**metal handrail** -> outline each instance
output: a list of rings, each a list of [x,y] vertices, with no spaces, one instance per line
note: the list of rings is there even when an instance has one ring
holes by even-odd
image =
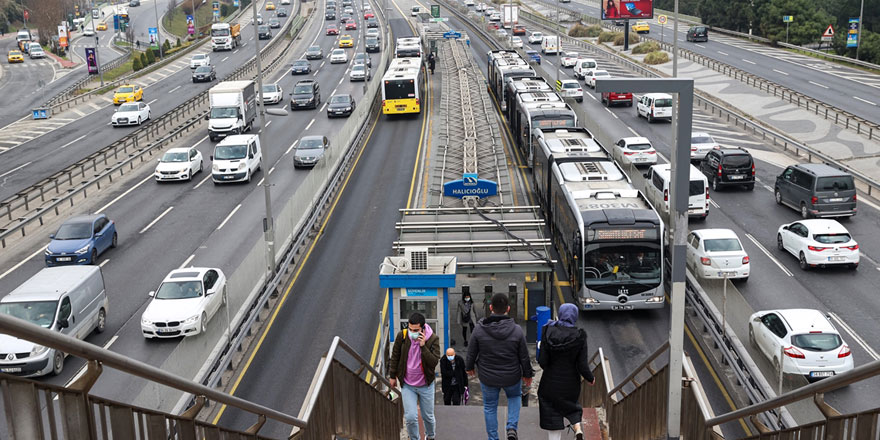
[[[670,344],[666,340],[661,346],[657,348],[653,354],[652,354],[629,374],[626,378],[608,392],[609,395],[613,395],[619,393],[626,395],[622,390],[624,386],[630,383],[635,383],[634,380],[637,375],[648,368],[650,364],[662,354],[663,354]]]

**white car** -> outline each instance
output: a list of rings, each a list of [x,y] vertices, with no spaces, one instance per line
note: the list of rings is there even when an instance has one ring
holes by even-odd
[[[371,28],[367,29],[365,37],[368,38],[374,37],[378,39],[381,39],[380,34],[380,32],[378,28]]]
[[[523,47],[523,42],[521,38],[517,36],[512,36],[510,39],[510,43],[511,47],[516,48],[522,49]]]
[[[291,1],[289,0],[281,0],[280,3],[280,5],[290,5],[291,3]]]
[[[721,279],[725,278],[747,281],[750,273],[749,257],[745,251],[740,240],[734,231],[727,229],[700,229],[691,231],[687,238],[686,257],[687,263],[697,277],[708,279]]]
[[[160,159],[154,173],[154,177],[158,182],[169,181],[192,180],[194,174],[201,172],[203,169],[203,155],[193,146],[187,147],[173,148],[167,151]]]
[[[474,0],[465,0],[465,5],[469,7],[474,6]]]
[[[355,64],[351,69],[349,75],[350,81],[367,81],[370,77],[369,68],[364,64]]]
[[[122,104],[118,107],[111,117],[111,123],[112,127],[134,125],[139,125],[150,118],[150,109],[149,105],[143,102],[130,102]]]
[[[657,163],[657,155],[656,151],[649,140],[644,137],[629,137],[618,140],[615,144],[612,151],[613,157],[622,163],[630,163],[637,166],[642,165],[653,165]]]
[[[269,84],[263,86],[263,92],[262,90],[264,104],[276,104],[281,102],[283,98],[283,91],[282,87],[278,84]]]
[[[501,21],[501,14],[497,12],[493,12],[489,17],[489,21],[492,22],[497,22]]]
[[[497,35],[501,38],[508,38],[509,36],[508,32],[504,29],[502,28],[498,28],[500,29],[496,30]]]
[[[190,64],[190,69],[194,69],[201,66],[207,66],[211,64],[209,55],[205,54],[195,54],[191,57]]]
[[[829,319],[819,311],[808,309],[784,309],[780,310],[758,311],[749,317],[749,339],[752,346],[763,353],[778,371],[781,365],[783,373],[801,375],[812,381],[846,372],[855,368],[851,351]]]
[[[537,44],[542,42],[543,38],[543,34],[540,32],[531,32],[528,37],[527,39],[528,43],[533,44]]]
[[[579,55],[577,52],[567,51],[563,51],[561,55],[561,59],[560,63],[562,67],[572,67],[572,68],[576,65]]]
[[[489,17],[498,12],[492,7],[490,7],[484,10],[484,12],[485,16]]]
[[[96,33],[94,27],[94,23],[93,23],[83,29],[83,36],[94,36]]]
[[[717,148],[721,148],[720,144],[718,144],[710,134],[703,132],[696,132],[692,134],[690,158],[694,163],[702,160],[710,150]]]
[[[174,270],[168,274],[156,291],[148,294],[152,298],[142,316],[141,325],[144,338],[166,338],[196,335],[207,331],[208,322],[227,301],[226,277],[220,269],[191,267]]]
[[[845,227],[835,220],[827,219],[808,219],[798,221],[780,226],[777,235],[777,246],[779,250],[787,251],[798,258],[799,266],[804,270],[816,267],[824,267],[838,265],[847,265],[854,270],[858,267],[860,260],[859,245],[851,236]]]
[[[488,7],[486,4],[481,2],[475,6],[475,10],[480,12],[485,11]]]
[[[330,55],[330,64],[339,63],[344,63],[348,62],[348,57],[344,49],[334,49]]]
[[[571,79],[561,79],[557,84],[557,91],[563,98],[567,97],[574,98],[578,102],[583,102],[583,90],[580,84],[577,80]]]
[[[585,76],[585,81],[588,86],[595,90],[597,77],[599,79],[606,79],[611,78],[610,73],[605,70],[595,69],[588,72]]]

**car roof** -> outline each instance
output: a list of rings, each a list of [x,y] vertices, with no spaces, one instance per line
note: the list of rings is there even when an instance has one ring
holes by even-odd
[[[626,138],[622,138],[622,139],[626,144],[645,143],[651,144],[650,140],[645,137],[624,137]]]
[[[89,223],[94,222],[97,218],[105,216],[102,214],[86,214],[84,215],[79,215],[71,217],[64,221],[63,224],[80,223]]]
[[[168,153],[187,153],[192,147],[175,147],[177,148],[172,148],[165,152]]]
[[[708,229],[703,229],[693,230],[692,232],[698,235],[703,239],[733,238],[738,238],[737,234],[733,231],[729,229],[721,228],[712,228]]]
[[[673,97],[669,94],[665,93],[647,93],[643,96],[648,97],[650,97],[656,99],[670,99]]]
[[[830,333],[838,333],[837,331],[823,313],[814,309],[780,309],[768,311],[765,313],[776,313],[782,316],[793,333],[807,333],[811,331],[818,331]]]
[[[310,85],[316,82],[312,79],[305,79],[297,82],[296,85]]]
[[[324,137],[325,136],[319,135],[309,135],[305,136],[301,136],[300,141],[314,140],[318,140],[323,141]]]
[[[692,132],[692,138],[695,137],[699,136],[712,137],[709,133],[703,132]]]
[[[740,147],[724,147],[720,148],[717,148],[714,150],[720,154],[725,155],[746,155],[751,156],[751,154],[746,150]]]
[[[805,163],[801,164],[796,164],[795,167],[805,170],[817,175],[828,176],[834,176],[851,175],[844,171],[839,170],[830,166],[826,164],[814,163]]]
[[[176,281],[201,280],[204,274],[212,268],[198,267],[191,267],[187,268],[183,268],[172,270],[165,278],[162,282]]]
[[[848,233],[847,229],[837,221],[832,219],[804,219],[797,222],[806,226],[812,234],[823,233]]]
[[[77,265],[44,268],[3,298],[0,302],[7,303],[37,301],[56,301],[69,291],[69,288],[78,286],[95,272],[100,272],[100,267],[92,265],[81,266]]]

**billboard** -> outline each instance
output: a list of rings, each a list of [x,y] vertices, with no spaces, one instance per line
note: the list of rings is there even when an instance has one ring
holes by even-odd
[[[632,1],[622,0],[600,0],[602,7],[602,20],[609,20],[638,19],[653,19],[653,0],[636,0]]]
[[[846,38],[846,48],[853,48],[858,47],[859,29],[859,18],[850,18],[848,25],[849,25],[848,32]]]
[[[88,69],[88,74],[98,74],[98,68],[96,55],[95,48],[86,47],[85,50],[86,58]]]
[[[187,15],[186,17],[187,29],[187,33],[190,35],[194,35],[195,33],[194,19],[193,15]]]
[[[159,50],[159,45],[158,28],[150,27],[148,30],[149,39],[150,43],[150,47],[155,50]]]

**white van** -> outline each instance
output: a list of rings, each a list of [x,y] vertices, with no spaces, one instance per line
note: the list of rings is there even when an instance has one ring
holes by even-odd
[[[574,71],[575,75],[578,79],[584,79],[587,72],[588,72],[599,67],[595,59],[589,58],[579,58],[576,62],[574,67]]]
[[[212,179],[215,184],[227,182],[250,182],[254,174],[261,169],[262,154],[260,138],[255,134],[250,135],[236,135],[228,136],[215,146],[213,154],[210,158],[212,162]]]
[[[12,316],[77,339],[83,340],[94,331],[99,333],[104,331],[109,303],[105,290],[101,267],[93,265],[75,265],[44,268],[10,293],[0,301],[0,313]],[[0,334],[0,353],[5,353],[0,359],[0,372],[25,377],[60,374],[63,370],[65,354],[60,351],[7,335]]]
[[[646,191],[649,201],[665,213],[669,214],[670,204],[671,164],[658,164],[650,167],[644,176],[647,180]],[[704,220],[709,212],[709,185],[706,176],[693,165],[689,165],[690,173],[688,205],[688,216]]]
[[[637,116],[646,118],[649,123],[657,119],[667,119],[671,121],[672,117],[672,110],[673,100],[671,95],[663,93],[649,93],[642,96],[637,103]]]
[[[36,42],[30,42],[29,45],[28,53],[31,59],[40,58],[45,58],[45,54],[40,44]]]
[[[541,49],[542,53],[547,54],[557,54],[559,50],[558,40],[556,36],[543,36],[541,43]]]

